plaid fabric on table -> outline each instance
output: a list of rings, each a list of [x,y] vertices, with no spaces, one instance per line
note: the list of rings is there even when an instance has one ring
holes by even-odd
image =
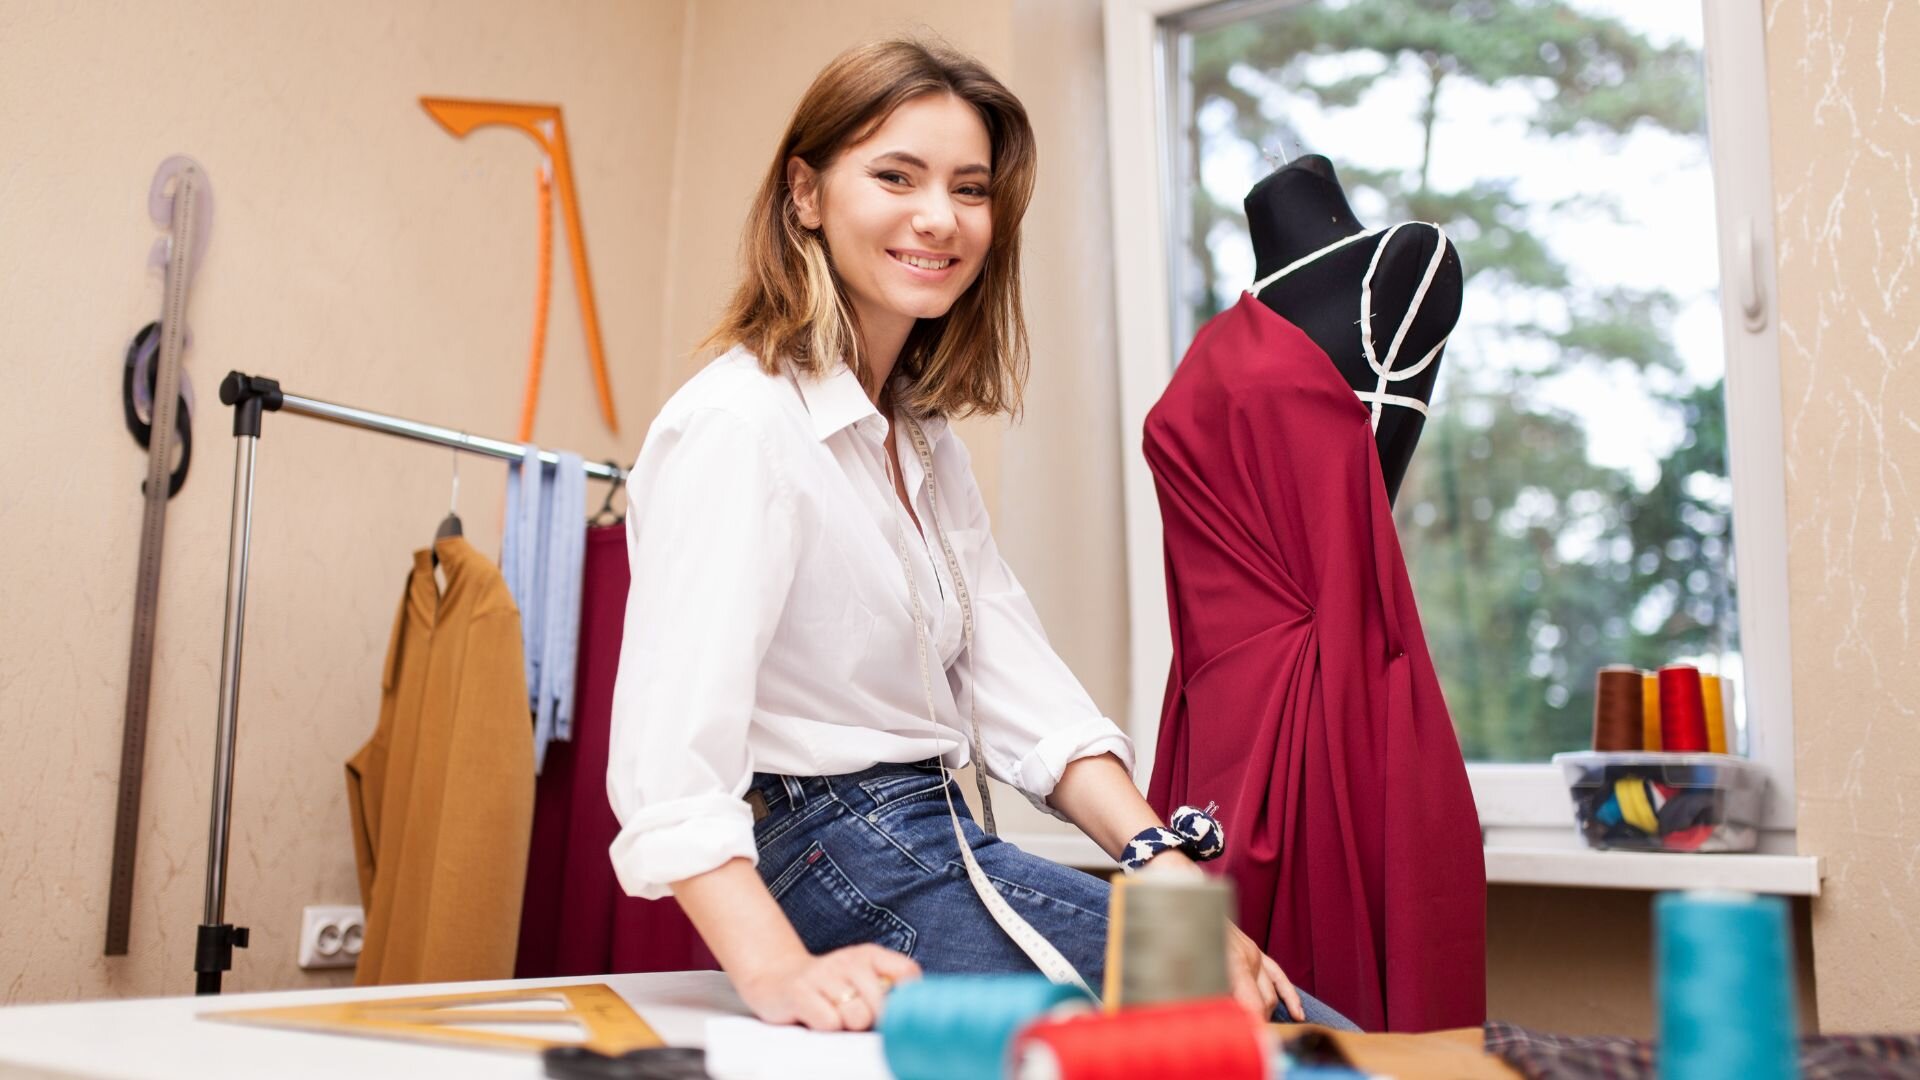
[[[1654,1043],[1620,1036],[1565,1036],[1542,1033],[1498,1021],[1485,1024],[1485,1049],[1531,1080],[1654,1080]],[[1920,1035],[1822,1035],[1800,1039],[1800,1069],[1803,1080],[1920,1080]]]

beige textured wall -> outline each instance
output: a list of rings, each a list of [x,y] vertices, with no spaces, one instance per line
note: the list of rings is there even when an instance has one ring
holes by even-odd
[[[1920,322],[1915,276],[1920,253],[1920,72],[1910,60],[1920,49],[1920,6],[1823,0],[1776,0],[1767,7],[1787,469],[1800,849],[1827,858],[1826,892],[1814,906],[1812,923],[1823,1026],[1829,1030],[1914,1029],[1920,1022],[1920,715],[1920,658],[1912,611],[1920,548],[1920,494],[1905,473],[1920,456],[1920,371],[1914,367]]]
[[[502,129],[451,139],[416,104],[421,93],[561,102],[565,108],[612,380],[626,427],[615,437],[597,419],[564,246],[557,253],[545,390],[535,437],[598,457],[630,457],[659,392],[653,382],[667,268],[656,256],[667,218],[674,97],[679,87],[680,4],[582,1],[557,20],[546,6],[492,0],[451,9],[418,3],[253,4],[238,0],[102,5],[6,0],[0,17],[0,324],[6,328],[0,438],[14,467],[0,484],[0,893],[0,999],[15,1001],[191,992],[193,932],[200,920],[234,442],[216,384],[231,366],[275,376],[300,393],[510,437],[516,428],[531,322],[536,232],[535,146]],[[296,970],[294,938],[303,904],[357,900],[341,764],[372,729],[380,663],[410,551],[429,540],[448,500],[451,453],[302,419],[268,417],[260,457],[228,916],[255,931],[228,984],[235,990],[341,982]],[[194,471],[170,510],[130,957],[101,956],[144,458],[120,423],[120,357],[133,332],[159,312],[160,281],[144,265],[155,231],[144,210],[153,168],[173,152],[192,153],[210,174],[216,198],[211,244],[191,297],[189,370],[199,396]],[[460,498],[469,534],[495,554],[504,467],[467,458]]]
[[[1005,435],[997,535],[1004,554],[1023,579],[1064,659],[1110,716],[1124,723],[1126,703],[1127,606],[1119,447],[1138,453],[1139,433],[1120,433],[1106,133],[1104,44],[1099,0],[1014,0],[1016,33],[1009,82],[1028,107],[1041,151],[1040,179],[1026,225],[1025,286],[1033,353],[1024,420]]]

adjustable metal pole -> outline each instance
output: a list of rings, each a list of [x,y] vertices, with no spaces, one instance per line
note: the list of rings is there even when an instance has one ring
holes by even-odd
[[[281,396],[276,382],[235,374],[231,373],[221,386],[222,401],[235,407],[236,459],[231,513],[226,601],[216,719],[216,732],[203,923],[197,931],[195,960],[196,994],[220,994],[223,973],[231,967],[233,949],[248,946],[249,929],[225,924],[224,911],[248,569],[254,482],[263,408],[278,408]]]

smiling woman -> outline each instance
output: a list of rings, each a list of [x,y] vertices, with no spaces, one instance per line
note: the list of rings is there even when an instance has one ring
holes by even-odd
[[[964,444],[948,428],[953,416],[1017,411],[1028,352],[1019,285],[1020,224],[1033,189],[1035,146],[1021,103],[976,61],[932,46],[894,41],[854,49],[827,66],[797,107],[746,224],[744,279],[708,344],[725,351],[677,392],[656,418],[629,481],[632,583],[614,706],[609,792],[623,828],[610,852],[624,888],[635,896],[676,896],[750,1007],[765,1020],[834,1030],[871,1027],[892,984],[926,972],[1043,973],[1058,983],[1100,985],[1105,965],[1108,882],[1043,860],[998,838],[982,778],[983,829],[961,803],[947,770],[972,763],[1078,827],[1115,859],[1144,837],[1130,869],[1191,875],[1197,868],[1132,783],[1132,746],[1053,651],[1025,592],[998,552]],[[1253,1013],[1345,1024],[1304,994],[1243,933],[1221,928],[1232,990]]]
[[[869,137],[849,147],[823,172],[796,155],[787,160],[787,176],[802,227],[821,233],[864,338],[877,354],[897,354],[920,319],[941,320],[979,275],[995,229],[987,179],[991,177],[989,135],[978,111],[955,95],[931,93],[900,105]]]
[[[1020,284],[1020,228],[1033,191],[1037,154],[1024,106],[975,60],[912,43],[883,42],[850,49],[821,72],[797,109],[753,204],[742,242],[744,276],[719,324],[701,347],[747,346],[771,374],[783,356],[803,371],[821,374],[842,358],[871,392],[886,380],[874,357],[897,357],[897,370],[910,381],[901,402],[917,411],[953,415],[1017,413],[1029,353]]]

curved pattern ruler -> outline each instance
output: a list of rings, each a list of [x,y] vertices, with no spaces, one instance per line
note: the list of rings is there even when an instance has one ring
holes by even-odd
[[[462,138],[480,127],[499,125],[521,130],[542,147],[565,222],[570,259],[599,403],[605,421],[614,433],[619,431],[605,359],[584,242],[583,228],[560,106],[480,100],[421,97],[421,105],[448,133]],[[540,371],[538,340],[530,369],[518,439],[524,442],[532,438],[532,422],[538,398]],[[539,331],[544,330],[544,297],[539,302]]]
[[[105,955],[127,955],[128,945],[161,566],[181,385],[189,283],[205,250],[211,226],[211,186],[202,168],[190,158],[178,155],[163,161],[149,184],[149,214],[167,233],[156,241],[150,262],[164,261],[165,281],[158,364],[152,403],[143,517],[140,541],[111,871]]]

